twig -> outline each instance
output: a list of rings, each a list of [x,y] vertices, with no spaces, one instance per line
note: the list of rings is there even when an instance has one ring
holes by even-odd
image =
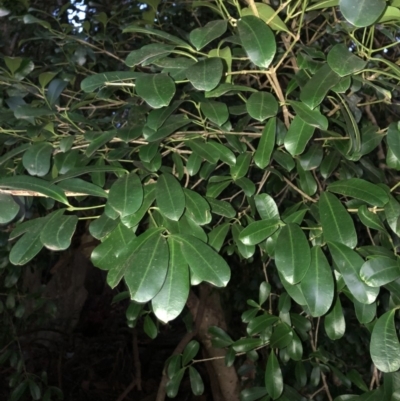
[[[288,185],[305,198],[310,201],[314,203],[315,203],[318,201],[312,198],[296,186],[289,180],[285,177],[283,177],[283,178],[287,185]]]

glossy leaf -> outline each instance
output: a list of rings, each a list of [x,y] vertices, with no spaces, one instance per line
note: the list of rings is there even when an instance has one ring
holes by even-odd
[[[233,224],[231,229],[235,245],[236,245],[240,255],[244,258],[247,259],[253,256],[255,252],[255,246],[253,245],[246,245],[239,239],[240,235],[243,230],[242,226],[238,224]]]
[[[219,152],[219,156],[220,160],[231,166],[235,165],[237,160],[235,154],[228,147],[223,145],[220,143],[211,140],[206,143],[210,145]]]
[[[6,224],[12,221],[17,215],[20,209],[20,208],[19,204],[15,202],[12,196],[5,193],[0,193],[0,225],[2,224]]]
[[[183,352],[182,359],[182,365],[184,366],[190,363],[197,354],[200,348],[200,346],[199,342],[195,340],[191,340],[186,346]]]
[[[275,324],[280,319],[276,316],[266,314],[252,318],[249,322],[246,329],[249,336],[253,336],[265,330]]]
[[[271,93],[267,92],[257,92],[252,94],[247,101],[246,108],[250,116],[255,119],[261,122],[268,118],[273,117],[277,114],[278,110],[278,103],[275,97]]]
[[[189,37],[191,42],[197,50],[200,50],[209,43],[214,40],[221,37],[225,32],[227,28],[227,22],[224,20],[218,20],[212,21],[207,23],[204,27],[193,29],[195,30],[191,31]]]
[[[379,287],[398,279],[400,276],[400,268],[397,260],[390,258],[382,256],[374,256],[367,260],[362,266],[360,272],[360,276],[363,281],[368,285],[372,287]]]
[[[218,226],[213,229],[208,235],[208,244],[214,249],[218,252],[219,252],[222,247],[224,243],[225,239],[230,227],[228,223],[226,223]]]
[[[113,183],[110,189],[108,197],[108,204],[123,217],[135,213],[140,207],[143,201],[143,188],[140,179],[134,172],[123,176]]]
[[[346,19],[350,23],[357,27],[365,27],[370,25],[377,21],[383,12],[386,6],[385,0],[340,0],[339,3],[340,10],[343,15]]]
[[[235,181],[239,179],[244,177],[248,172],[252,155],[250,154],[252,153],[241,153],[237,158],[236,164],[230,168],[231,175],[232,177]]]
[[[141,72],[127,71],[112,71],[99,74],[95,74],[90,76],[83,79],[81,83],[81,88],[84,92],[89,93],[94,91],[99,88],[103,86],[107,86],[108,83],[115,83],[122,82],[131,81],[137,78],[137,77],[145,75],[145,74]]]
[[[9,259],[12,264],[17,265],[23,265],[27,263],[32,259],[39,253],[43,246],[40,237],[41,231],[47,219],[45,218],[40,218],[32,221],[32,223],[24,234],[13,246],[9,255]]]
[[[49,172],[50,168],[50,164],[53,148],[50,143],[46,142],[40,142],[32,145],[28,149],[24,154],[22,160],[24,166],[27,170],[30,175],[41,177],[45,176]]]
[[[64,211],[63,210],[59,210],[52,213],[47,217],[46,222],[41,232],[40,239],[44,246],[49,249],[55,251],[64,250],[70,247],[72,237],[75,231],[78,220],[78,217],[74,215],[68,215],[70,216],[63,215]]]
[[[189,140],[191,141],[187,141],[187,145],[191,148],[193,152],[202,158],[203,158],[212,164],[217,162],[220,156],[219,150],[215,149],[215,147],[207,143],[200,140]]]
[[[180,384],[184,375],[186,369],[182,368],[167,382],[166,387],[166,392],[168,397],[171,398],[175,398],[178,393]]]
[[[302,89],[300,96],[300,100],[305,104],[311,109],[313,109],[319,105],[323,100],[326,96],[329,90],[337,84],[341,80],[340,76],[331,69],[328,64],[324,64],[306,84]]]
[[[271,196],[265,193],[261,193],[254,196],[254,200],[256,208],[260,216],[264,220],[279,219],[279,212],[277,204]]]
[[[294,101],[290,101],[290,106],[295,110],[296,116],[300,117],[303,121],[312,126],[318,128],[322,130],[328,130],[328,119],[323,115],[321,113],[318,109],[311,109],[305,104],[301,102]]]
[[[346,326],[345,322],[342,308],[341,303],[339,297],[336,300],[332,309],[325,317],[324,322],[325,330],[328,336],[332,340],[337,340],[343,337],[345,330]]]
[[[0,188],[9,189],[13,189],[26,191],[30,191],[41,194],[64,204],[70,206],[68,201],[63,191],[47,181],[39,178],[28,176],[24,176],[20,175],[22,176],[17,176],[0,178]]]
[[[328,244],[332,257],[342,276],[348,288],[354,297],[361,303],[370,304],[374,302],[379,292],[379,288],[374,288],[367,285],[361,280],[360,274],[360,270],[364,262],[362,258],[354,251],[348,247],[338,242],[329,242]]]
[[[387,142],[390,149],[393,153],[397,159],[400,159],[400,131],[397,123],[392,123],[388,126],[387,137]]]
[[[243,242],[246,245],[254,245],[258,244],[270,236],[279,228],[280,222],[277,218],[273,218],[269,220],[256,221],[251,223],[246,227],[242,230],[239,236],[239,240]]]
[[[290,223],[283,227],[278,237],[275,252],[275,263],[279,271],[290,284],[295,284],[299,282],[303,279],[309,268],[311,259],[311,255],[308,242],[302,230],[298,225]]]
[[[192,275],[192,283],[194,281],[198,283],[205,281],[218,287],[226,286],[230,278],[230,268],[222,257],[214,251],[211,247],[195,237],[191,235],[179,235],[175,236],[176,240],[180,242],[182,247],[182,252],[186,261],[189,265]]]
[[[265,374],[265,383],[266,389],[268,393],[271,397],[274,400],[279,398],[283,391],[283,378],[278,359],[277,358],[273,350],[271,350],[267,363]]]
[[[189,370],[189,375],[191,387],[192,391],[195,396],[199,396],[203,394],[204,390],[204,384],[202,379],[200,375],[196,369],[190,365]]]
[[[138,95],[143,99],[152,107],[156,109],[166,106],[168,106],[174,95],[176,90],[174,81],[166,74],[156,74],[152,75],[148,75],[137,78],[135,88]]]
[[[105,132],[99,135],[92,140],[87,148],[85,153],[87,157],[91,157],[97,150],[113,139],[116,135],[116,130],[110,130],[112,131]]]
[[[236,341],[232,344],[232,348],[237,352],[248,352],[258,347],[262,344],[262,339],[260,338],[243,338],[241,339]]]
[[[258,145],[256,151],[254,155],[254,162],[259,168],[263,169],[269,164],[273,150],[275,145],[276,127],[276,118],[270,118],[264,128]]]
[[[229,112],[227,107],[225,103],[214,101],[210,101],[206,102],[201,102],[200,107],[201,105],[201,110],[208,119],[219,126],[223,125],[227,121],[229,117]]]
[[[271,30],[261,19],[254,16],[244,16],[238,21],[237,26],[239,33],[241,43],[251,61],[257,66],[263,68],[268,68],[270,65],[276,53],[276,44],[273,32]]]
[[[195,64],[189,67],[186,71],[186,77],[196,89],[204,91],[209,91],[215,88],[221,80],[223,71],[223,64],[221,59],[216,57],[212,57],[204,60],[200,60]]]
[[[366,65],[366,61],[363,60],[350,52],[347,46],[343,44],[337,44],[329,52],[327,57],[327,61],[332,70],[342,77],[348,75],[353,74],[363,69]]]
[[[108,193],[100,187],[87,181],[77,178],[70,178],[72,179],[67,179],[60,182],[56,186],[64,191],[68,191],[79,194],[95,196],[96,197],[108,198]]]
[[[211,221],[211,217],[210,206],[206,200],[200,195],[196,192],[185,188],[184,190],[186,202],[186,210],[188,217],[192,219],[196,224],[201,225],[207,224]]]
[[[400,345],[396,331],[394,320],[396,310],[390,310],[381,316],[377,321],[373,329],[371,337],[370,349],[372,360],[377,368],[383,372],[396,372],[400,367],[400,360],[398,356],[400,353]]]
[[[361,200],[373,206],[382,207],[389,201],[389,196],[383,189],[376,185],[368,181],[362,179],[356,178],[350,178],[352,179],[342,180],[336,181],[328,186],[328,191],[336,193]]]
[[[184,211],[186,202],[185,199],[185,195],[181,186],[174,176],[168,173],[164,173],[158,178],[156,190],[156,201],[161,213],[169,219],[177,222],[182,215]]]
[[[392,196],[389,196],[389,202],[384,206],[385,216],[388,224],[395,234],[400,235],[400,226],[399,222],[400,212],[400,205],[398,201]]]
[[[287,347],[287,351],[291,359],[295,361],[301,361],[303,353],[303,349],[302,342],[296,333],[296,332],[293,331],[293,338],[291,342]]]
[[[131,295],[131,299],[137,302],[142,303],[146,302],[154,298],[163,286],[167,273],[168,269],[169,253],[167,243],[165,239],[162,235],[154,235],[145,241],[136,252],[129,253],[129,256],[123,261],[126,266],[124,277]]]
[[[189,283],[189,267],[183,255],[180,244],[172,237],[168,237],[168,242],[169,254],[168,271],[167,276],[163,285],[159,293],[151,301],[154,312],[158,319],[165,323],[176,318],[182,311],[185,306],[189,293],[190,286]]]
[[[306,274],[300,283],[301,289],[311,314],[314,317],[323,316],[331,307],[334,295],[334,281],[331,269],[325,256],[320,247],[313,247],[311,250],[311,261],[310,266]]]
[[[350,215],[340,201],[332,194],[325,192],[321,194],[319,202],[319,210],[324,239],[327,241],[335,241],[343,244],[354,249],[357,244],[357,235],[353,221]]]
[[[381,231],[381,232],[385,233],[386,231],[385,227],[377,214],[370,211],[368,209],[366,205],[361,205],[358,210],[358,215],[362,223],[366,226],[375,230]]]
[[[367,324],[369,323],[375,318],[377,306],[375,302],[371,304],[363,304],[354,299],[353,301],[355,309],[357,320],[362,324]]]
[[[270,6],[266,4],[260,3],[255,3],[258,13],[259,17],[263,20],[269,25],[271,29],[279,31],[283,31],[288,32],[288,29],[286,25],[277,14],[275,10]],[[254,15],[252,9],[249,7],[242,9],[242,16],[250,15]]]
[[[236,213],[235,209],[233,208],[231,204],[225,201],[221,201],[213,198],[207,197],[206,198],[206,199],[209,204],[211,208],[211,212],[218,215],[226,217],[231,218],[235,217]]]
[[[315,128],[307,123],[298,116],[296,116],[293,120],[284,139],[284,145],[287,151],[293,156],[301,154],[304,150],[308,142],[314,134]]]
[[[145,65],[152,61],[156,58],[160,58],[168,55],[174,50],[175,46],[155,43],[153,44],[146,45],[137,50],[131,51],[126,58],[125,62],[127,66],[132,67],[141,64]]]
[[[287,323],[281,322],[274,327],[274,330],[272,335],[270,339],[270,346],[273,348],[277,348],[281,349],[289,345],[292,340],[293,336],[293,332],[291,328]]]

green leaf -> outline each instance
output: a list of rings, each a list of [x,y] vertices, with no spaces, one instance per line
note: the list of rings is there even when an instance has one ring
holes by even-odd
[[[278,229],[280,225],[280,221],[275,218],[268,220],[256,221],[251,223],[246,227],[241,232],[239,236],[239,240],[243,242],[246,245],[254,245],[258,244],[273,234]]]
[[[379,288],[368,287],[361,279],[360,274],[360,270],[364,262],[362,258],[354,251],[348,247],[338,242],[329,242],[328,244],[332,257],[348,288],[354,297],[361,303],[370,304],[374,302],[379,292]]]
[[[182,215],[184,211],[186,202],[185,199],[185,195],[182,188],[180,184],[177,180],[173,175],[168,173],[163,173],[158,179],[156,189],[156,201],[162,215],[173,221],[178,221]]]
[[[385,190],[381,188],[377,185],[362,179],[356,178],[350,178],[352,179],[342,180],[336,181],[328,186],[327,189],[328,191],[336,193],[361,200],[373,206],[382,207],[389,201],[389,197]]]
[[[388,224],[395,234],[400,235],[400,226],[399,222],[400,212],[400,205],[394,197],[390,195],[389,198],[389,202],[384,206],[385,216]]]
[[[74,215],[67,216],[63,216],[64,210],[61,209],[54,212],[49,215],[46,220],[46,223],[43,227],[40,235],[40,239],[43,245],[47,248],[51,250],[56,251],[68,249],[71,243],[71,240],[76,228],[78,221],[78,217]]]
[[[300,283],[301,289],[312,317],[317,317],[324,315],[331,307],[334,295],[334,281],[331,269],[327,260],[323,252],[320,247],[313,247],[311,250],[311,261],[310,266],[306,274]]]
[[[165,40],[176,44],[182,47],[188,48],[190,49],[191,48],[186,42],[179,38],[164,31],[159,30],[150,28],[145,28],[141,26],[134,24],[132,24],[125,28],[124,28],[122,32],[125,33],[130,32],[134,32],[143,33],[147,35],[153,35],[161,38]]]
[[[186,346],[183,352],[182,359],[182,365],[185,366],[190,363],[197,354],[200,348],[200,346],[199,342],[195,340],[191,340]]]
[[[48,197],[60,202],[68,206],[70,206],[68,201],[63,191],[47,181],[39,178],[28,176],[22,176],[17,176],[0,178],[0,188],[7,189],[13,189],[26,191],[30,191],[41,194]]]
[[[346,19],[350,23],[357,27],[364,27],[369,26],[376,22],[383,13],[386,6],[386,0],[340,0],[339,3],[340,10],[343,15]]]
[[[211,218],[210,206],[206,200],[201,195],[194,191],[184,188],[184,192],[186,201],[186,210],[187,216],[197,224],[199,225],[203,225],[207,224],[211,222]]]
[[[360,272],[360,276],[363,281],[368,285],[372,287],[380,287],[393,281],[400,277],[400,268],[397,260],[390,258],[382,256],[373,256],[362,265]]]
[[[89,227],[89,231],[91,235],[95,238],[99,240],[101,240],[107,235],[117,226],[119,222],[118,220],[114,220],[110,218],[105,214],[102,214],[101,216],[90,223]]]
[[[295,284],[301,281],[309,268],[311,260],[311,255],[309,245],[306,237],[301,228],[295,224],[291,223],[283,227],[279,234],[276,245],[275,254],[275,263],[278,270],[290,284]]]
[[[201,102],[200,106],[203,113],[208,119],[219,126],[221,126],[228,120],[229,116],[229,112],[227,107],[225,103],[214,101],[208,101],[206,102]]]
[[[117,219],[114,224],[118,224],[118,225],[114,227],[112,231],[103,242],[92,251],[91,258],[93,265],[103,270],[110,270],[119,264],[119,255],[124,251],[125,251],[129,243],[135,238],[135,234],[121,223],[120,224]]]
[[[342,308],[341,303],[339,297],[337,297],[333,308],[325,317],[324,322],[325,330],[328,336],[332,340],[337,340],[343,337],[345,330],[346,326],[345,322]]]
[[[20,209],[20,208],[19,204],[15,202],[12,196],[5,193],[0,193],[0,225],[9,223],[10,222],[16,217]]]
[[[240,401],[255,401],[261,399],[264,401],[268,401],[261,397],[269,396],[265,387],[253,387],[251,388],[247,388],[241,391],[240,396]]]
[[[110,189],[108,197],[108,204],[123,217],[134,213],[141,207],[143,200],[143,188],[140,179],[137,174],[131,173],[123,176],[116,180]]]
[[[278,110],[278,103],[275,97],[271,93],[267,92],[258,92],[251,94],[246,104],[247,111],[251,117],[261,122],[268,118],[273,117],[277,114]]]
[[[155,314],[159,320],[166,323],[176,318],[182,311],[186,303],[189,293],[190,286],[189,279],[189,269],[181,249],[180,243],[176,241],[172,236],[167,239],[169,250],[169,266],[166,279],[160,291],[152,300],[152,307]]]
[[[275,145],[276,127],[276,117],[269,119],[263,130],[257,149],[254,155],[254,162],[259,168],[263,169],[269,164],[272,153]]]
[[[260,333],[275,324],[280,319],[276,316],[271,315],[267,314],[262,315],[251,319],[249,322],[246,330],[249,336],[253,336]]]
[[[12,264],[17,265],[24,265],[32,259],[39,253],[43,246],[43,245],[40,239],[41,230],[47,219],[48,218],[39,218],[32,221],[32,224],[28,228],[25,233],[13,246],[9,255],[9,259]]]
[[[17,386],[15,388],[12,392],[10,397],[10,401],[17,401],[21,399],[25,392],[28,387],[28,380],[24,380],[26,381],[23,381]]]
[[[69,170],[66,174],[61,175],[56,178],[52,180],[52,183],[56,183],[64,180],[79,176],[90,173],[109,172],[114,172],[120,175],[128,172],[121,167],[113,166],[104,165],[106,166],[98,165],[89,165],[91,166],[80,167]]]
[[[293,156],[299,155],[304,152],[308,142],[314,134],[315,128],[307,123],[298,116],[296,116],[293,120],[284,139],[284,145],[287,151]]]
[[[128,252],[128,258],[121,257],[126,265],[124,277],[131,295],[131,299],[140,303],[148,302],[158,294],[164,283],[168,269],[169,254],[167,242],[163,236],[158,233],[158,235],[153,235],[144,242],[136,252]]]
[[[328,54],[327,61],[332,70],[342,77],[355,73],[361,70],[366,66],[367,62],[358,57],[350,52],[348,48],[345,44],[337,44],[332,48]]]
[[[135,89],[137,94],[143,99],[153,108],[157,109],[166,106],[168,106],[174,95],[176,90],[174,81],[166,74],[155,74],[151,75],[142,76],[137,78],[136,83]]]
[[[232,344],[232,348],[237,352],[248,352],[262,345],[262,339],[260,338],[243,338],[241,339],[236,341]]]
[[[211,208],[211,213],[226,217],[231,218],[235,217],[236,213],[235,209],[232,206],[229,202],[223,201],[208,197],[206,197],[206,199],[209,204]]]
[[[230,172],[232,177],[235,181],[239,179],[244,177],[248,172],[252,155],[253,154],[245,152],[239,155],[237,158],[236,164],[230,168]]]
[[[196,369],[190,365],[189,370],[189,374],[191,386],[192,391],[195,396],[199,396],[203,394],[204,390],[204,384],[202,379],[200,375]]]
[[[341,202],[337,198],[335,195],[325,192],[321,194],[319,204],[318,202],[322,229],[323,231],[325,241],[335,241],[343,244],[354,249],[357,244],[357,235],[353,220]]]
[[[249,58],[256,66],[265,69],[269,67],[276,53],[276,44],[274,35],[270,28],[266,25],[264,21],[257,17],[253,16],[244,16],[238,21],[237,26],[241,43]]]
[[[372,360],[377,368],[383,372],[396,372],[400,367],[400,361],[399,357],[400,351],[400,346],[396,331],[394,320],[396,309],[393,309],[382,315],[377,321],[373,329],[371,337],[370,349]]]
[[[303,170],[306,171],[310,171],[316,168],[321,164],[323,157],[323,149],[318,145],[311,145],[306,153],[303,153],[299,158],[300,164]]]
[[[56,185],[64,191],[68,191],[76,193],[82,195],[88,195],[105,198],[108,198],[108,193],[104,190],[98,186],[91,183],[78,178],[74,178],[65,180]]]
[[[253,256],[255,252],[255,246],[253,245],[246,245],[239,239],[240,235],[243,230],[242,226],[238,224],[233,224],[231,228],[234,241],[234,242],[238,249],[239,253],[243,258],[247,259]]]
[[[88,93],[92,92],[101,87],[106,86],[109,84],[121,83],[121,85],[126,81],[131,81],[141,76],[147,75],[141,72],[125,71],[112,71],[99,74],[95,74],[90,76],[83,79],[81,83],[81,88],[84,92]]]
[[[163,57],[168,55],[174,50],[175,46],[156,43],[146,45],[137,50],[131,51],[128,55],[125,61],[126,65],[130,67],[133,67],[140,64],[146,65],[155,59]]]
[[[277,358],[273,350],[271,350],[268,359],[265,374],[265,382],[266,390],[273,400],[275,400],[279,398],[283,391],[283,378],[279,363]]]
[[[219,252],[223,245],[227,234],[229,230],[230,226],[228,223],[224,223],[215,227],[208,235],[208,244],[214,249],[218,252]]]
[[[259,17],[269,25],[271,29],[279,31],[283,31],[288,32],[288,29],[285,23],[281,19],[274,9],[270,6],[266,4],[259,3],[255,3],[259,16]],[[254,15],[252,9],[249,7],[242,9],[242,16],[250,15]]]
[[[55,105],[61,94],[68,84],[68,81],[65,81],[61,79],[55,78],[57,79],[52,80],[47,90],[47,95],[46,97],[49,105],[52,107]]]
[[[355,299],[353,299],[354,306],[355,308],[356,316],[358,320],[361,324],[367,324],[369,323],[375,318],[376,314],[377,305],[375,301],[374,303],[367,305],[368,304],[363,304],[359,302]]]
[[[228,147],[221,144],[212,140],[209,140],[206,144],[210,145],[218,151],[220,160],[221,160],[230,166],[234,166],[235,165],[237,160],[235,155]]]
[[[196,139],[194,140],[190,140],[185,143],[192,149],[192,151],[195,153],[202,158],[203,158],[209,162],[209,163],[214,164],[219,160],[220,154],[219,150],[217,150],[214,146],[202,141],[203,140]]]
[[[41,398],[41,390],[39,386],[32,380],[29,380],[29,387],[31,396],[33,400],[40,400]]]
[[[189,67],[186,71],[186,77],[196,89],[203,91],[209,91],[215,88],[221,80],[223,72],[223,64],[221,59],[216,57],[212,57],[200,61]]]
[[[249,197],[254,195],[256,189],[253,181],[246,177],[244,177],[237,179],[235,182],[235,184],[241,188],[246,196],[250,196]]]
[[[143,135],[146,140],[150,142],[158,141],[165,138],[192,121],[184,115],[179,114],[177,115],[171,115],[161,127],[155,132],[149,135],[145,133]]]
[[[256,208],[260,216],[264,220],[279,219],[279,212],[278,207],[276,203],[270,195],[263,193],[254,196],[254,200]]]
[[[397,123],[392,123],[388,126],[387,135],[387,142],[390,149],[397,159],[400,159],[400,131]]]
[[[209,91],[205,93],[205,98],[219,97],[228,93],[230,94],[240,92],[257,92],[257,90],[253,88],[241,85],[234,85],[230,83],[221,83],[221,84],[217,86],[214,90]]]
[[[313,109],[319,105],[326,97],[329,90],[336,85],[340,81],[341,77],[337,74],[330,68],[328,64],[324,64],[306,84],[302,89],[300,96],[300,100],[305,104],[311,109]]]
[[[281,349],[289,345],[292,340],[293,336],[293,332],[291,328],[288,324],[282,322],[275,326],[275,327],[272,335],[270,339],[270,344],[271,348],[277,348]]]
[[[29,143],[27,143],[8,151],[3,155],[0,158],[0,166],[2,165],[9,160],[13,159],[16,156],[28,149],[32,145]]]
[[[290,101],[289,103],[294,110],[297,116],[299,116],[303,121],[312,126],[318,128],[322,130],[328,130],[328,119],[323,115],[321,113],[318,109],[313,109],[313,110],[303,103],[295,101]]]
[[[386,233],[386,231],[385,227],[380,219],[378,215],[368,210],[367,206],[365,205],[361,205],[358,210],[358,215],[362,223],[366,226],[373,229]]]
[[[182,368],[175,374],[173,376],[167,383],[166,386],[166,392],[168,397],[171,398],[175,398],[178,393],[180,384],[184,375],[186,368]]]
[[[208,245],[197,238],[187,233],[185,236],[181,235],[174,236],[181,244],[182,248],[182,252],[186,261],[190,266],[192,277],[192,282],[200,283],[200,282],[205,281],[218,287],[225,287],[230,278],[230,268],[223,258]]]
[[[155,326],[154,322],[149,315],[146,315],[144,319],[143,328],[144,332],[152,339],[154,339],[156,338],[158,333],[156,325]]]
[[[24,166],[27,170],[30,175],[36,175],[40,177],[44,176],[49,172],[50,168],[50,162],[53,149],[50,143],[46,142],[40,142],[34,144],[30,146],[23,156],[22,161]]]
[[[221,37],[225,32],[227,28],[227,20],[217,20],[213,21],[207,23],[204,27],[197,28],[190,32],[189,38],[191,42],[197,50],[200,50],[208,44],[214,40]]]
[[[85,152],[86,156],[90,158],[97,150],[106,144],[113,139],[116,135],[116,130],[110,130],[112,131],[105,132],[100,135],[95,137],[95,139],[91,141],[88,147]]]

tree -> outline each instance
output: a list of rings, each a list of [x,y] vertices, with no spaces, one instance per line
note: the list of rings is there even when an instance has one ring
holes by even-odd
[[[83,8],[91,17],[71,25],[66,17],[68,5],[46,14],[34,8],[17,19],[27,29],[17,57],[6,56],[1,71],[2,87],[0,181],[0,220],[8,240],[9,255],[3,255],[3,278],[14,286],[21,275],[20,266],[30,263],[45,248],[52,251],[68,250],[77,227],[87,228],[97,243],[90,255],[93,265],[107,272],[107,285],[126,289],[119,298],[129,295],[128,324],[131,328],[140,322],[151,339],[157,335],[157,326],[178,318],[186,304],[194,321],[194,328],[184,337],[166,365],[156,400],[177,395],[183,376],[188,372],[194,395],[202,394],[204,386],[194,360],[201,346],[219,374],[212,390],[224,400],[397,399],[400,358],[396,312],[400,304],[400,274],[398,258],[400,206],[397,193],[400,164],[399,85],[398,45],[400,8],[399,0],[290,0],[242,3],[238,0],[177,3],[149,0],[144,3],[128,2],[107,8]],[[240,291],[234,310],[241,315],[242,330],[228,326],[217,288],[223,288],[227,303],[233,303],[235,292]],[[40,399],[40,385],[20,372],[12,383],[14,399],[18,399],[29,386],[33,399]],[[251,362],[252,376],[241,389],[237,370],[246,360]],[[6,345],[0,357],[4,362],[12,357]],[[16,311],[25,303],[20,300],[8,308]]]

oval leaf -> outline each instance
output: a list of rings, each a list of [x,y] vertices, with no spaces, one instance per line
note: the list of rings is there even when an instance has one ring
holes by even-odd
[[[270,28],[266,25],[264,21],[257,17],[253,16],[244,16],[238,21],[237,25],[242,46],[245,50],[250,60],[257,66],[263,68],[268,68],[270,65],[276,53],[276,44],[274,35]]]
[[[380,256],[376,257],[374,256],[363,264],[361,268],[360,275],[361,279],[368,285],[374,287],[379,287],[389,283],[399,278],[400,276],[400,269],[398,263],[398,261],[391,258]]]
[[[246,245],[255,245],[261,242],[273,234],[279,227],[280,221],[275,218],[268,220],[256,221],[251,223],[240,232],[239,239],[241,241]]]
[[[257,166],[262,169],[266,167],[269,163],[275,145],[276,129],[276,118],[272,118],[268,120],[268,121],[263,130],[261,138],[256,151],[254,155],[254,161]]]
[[[357,27],[365,27],[371,25],[378,20],[385,10],[386,4],[386,0],[340,0],[339,4],[340,10],[343,15],[346,19],[350,23]]]
[[[201,50],[205,46],[212,41],[222,36],[225,32],[227,28],[227,21],[223,20],[219,20],[215,21],[208,22],[204,27],[197,28],[190,32],[189,38],[191,42],[197,50]]]
[[[50,143],[46,142],[40,142],[32,145],[28,149],[24,154],[22,158],[23,165],[27,170],[30,175],[42,177],[48,173],[50,169],[50,162],[53,149]]]
[[[346,327],[342,308],[341,303],[339,298],[337,298],[333,308],[330,313],[326,315],[324,322],[326,332],[328,336],[331,340],[335,340],[340,339],[344,335]]]
[[[392,372],[397,371],[400,367],[400,360],[399,356],[400,352],[400,346],[395,327],[394,318],[396,310],[395,309],[387,312],[380,317],[374,326],[371,337],[370,350],[372,359],[376,367],[383,372]]]
[[[140,77],[136,80],[136,84],[135,88],[138,95],[143,99],[152,107],[156,109],[166,106],[168,106],[174,95],[176,90],[174,81],[166,74],[156,74],[152,75],[148,75]]]
[[[185,195],[182,188],[180,184],[177,180],[173,175],[168,173],[163,173],[158,179],[156,189],[156,201],[162,215],[173,221],[178,221],[182,215],[184,211],[185,207]]]
[[[189,67],[186,71],[186,77],[196,89],[204,91],[209,91],[215,88],[221,80],[223,71],[223,64],[221,59],[216,57],[212,57],[207,59],[198,61],[197,63]]]
[[[310,266],[311,256],[309,245],[306,237],[301,228],[295,224],[291,223],[283,227],[278,237],[275,252],[275,263],[278,270],[290,284],[296,284],[302,280]]]
[[[265,373],[265,382],[266,390],[273,400],[279,398],[283,391],[283,379],[282,374],[278,360],[273,350],[271,350],[269,355]]]
[[[15,218],[18,213],[20,209],[20,206],[14,200],[12,196],[5,193],[0,193],[0,224],[6,224],[10,222]]]
[[[246,108],[250,116],[255,119],[261,122],[268,118],[273,117],[277,114],[278,110],[278,103],[275,97],[271,93],[265,92],[258,92],[252,94],[249,98],[246,104]]]

